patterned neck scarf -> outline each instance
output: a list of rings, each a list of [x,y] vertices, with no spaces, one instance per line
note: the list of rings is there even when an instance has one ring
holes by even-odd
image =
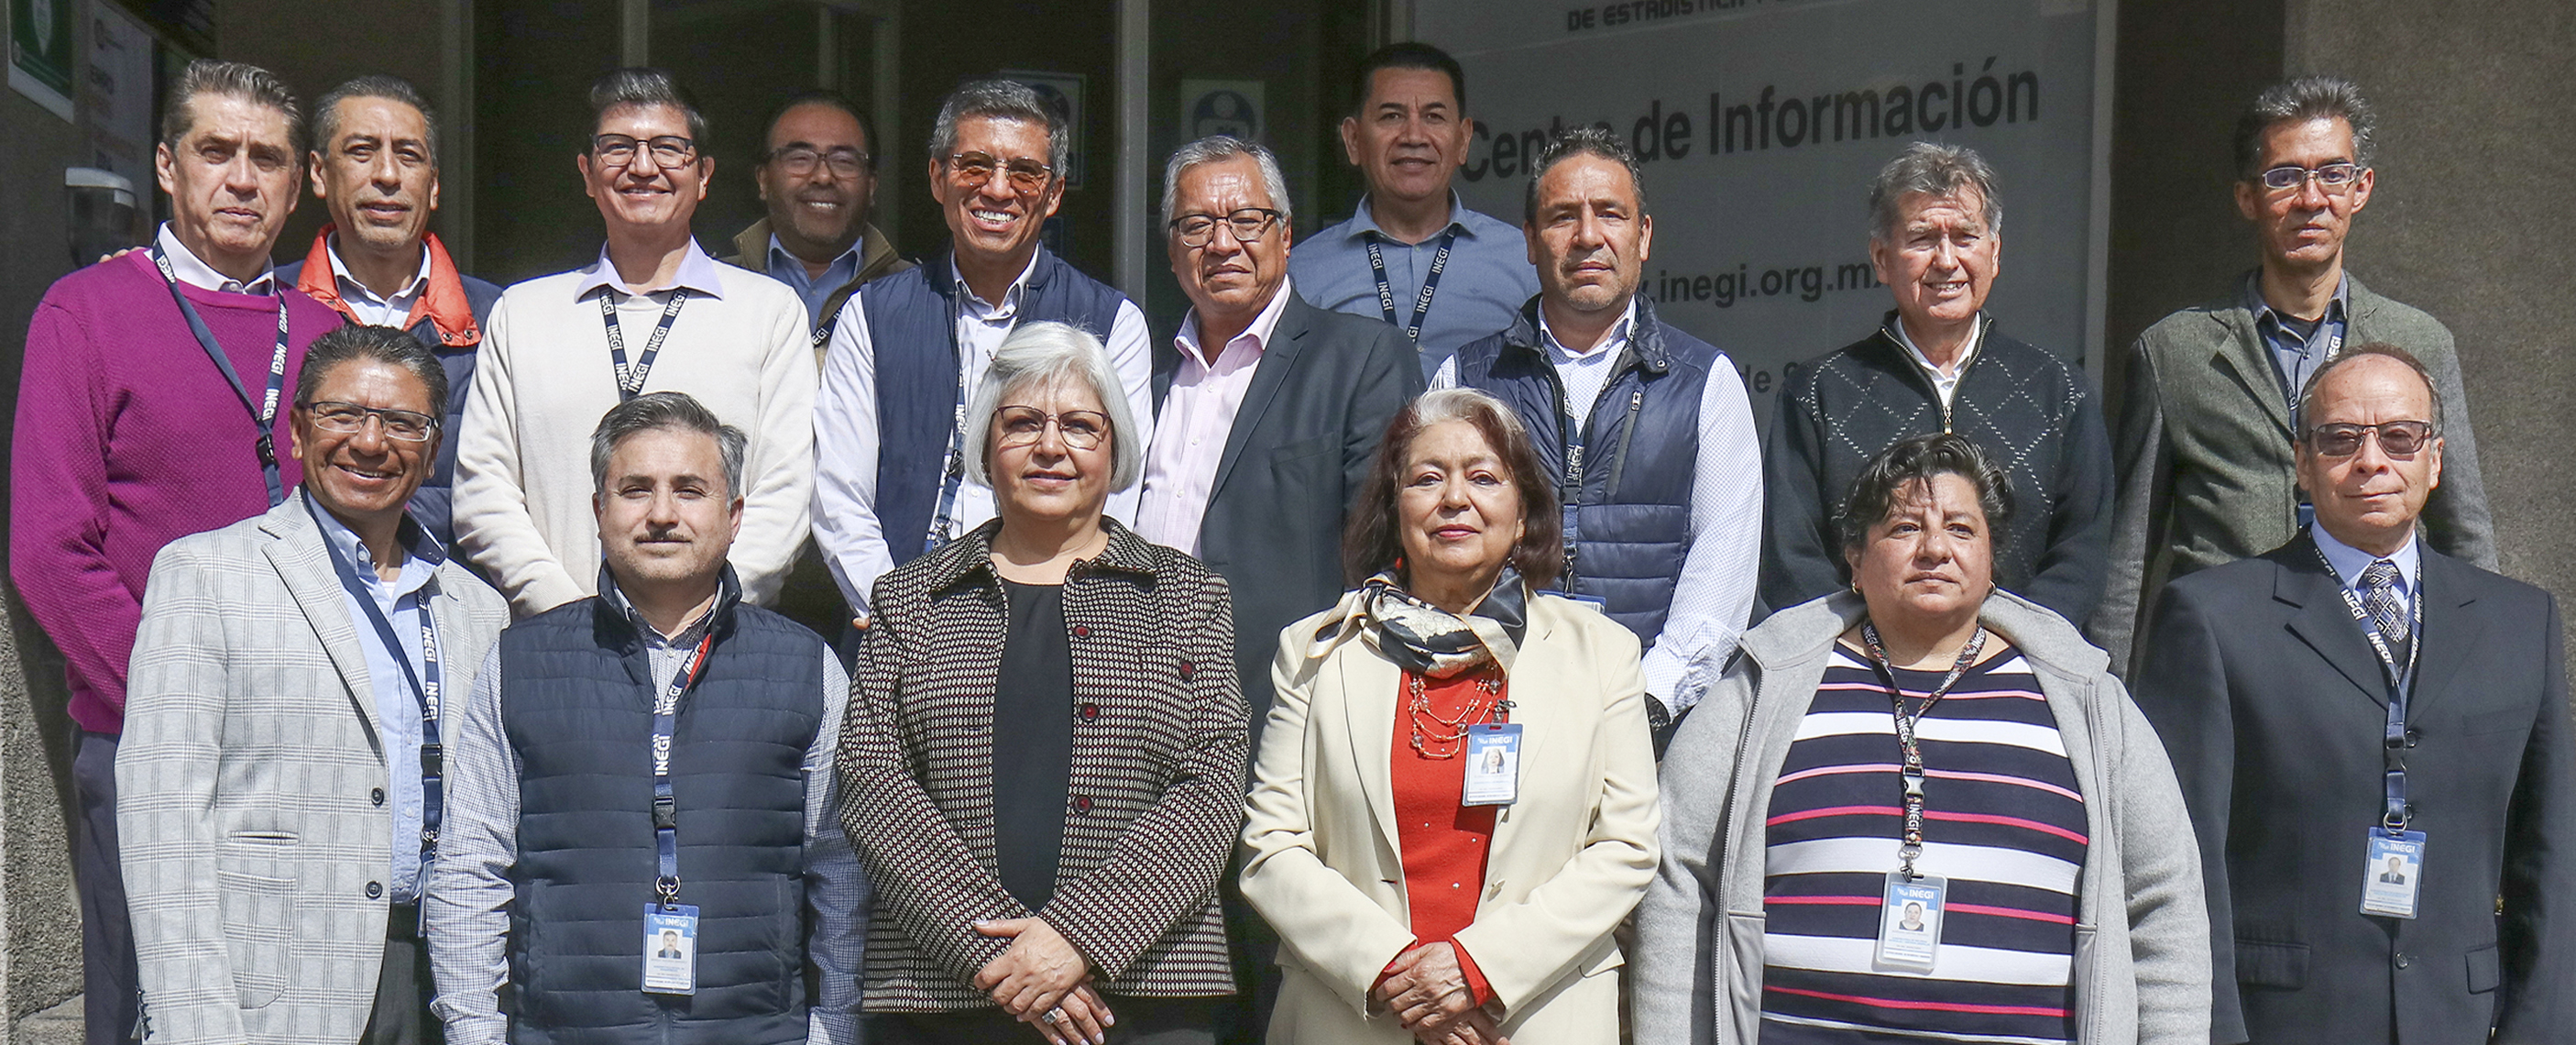
[[[1366,627],[1373,635],[1379,649],[1402,669],[1433,678],[1446,679],[1490,662],[1507,676],[1526,631],[1524,584],[1516,571],[1506,565],[1498,577],[1493,590],[1465,617],[1450,613],[1403,590],[1392,569],[1364,581],[1355,614],[1322,638],[1328,640],[1353,627]]]

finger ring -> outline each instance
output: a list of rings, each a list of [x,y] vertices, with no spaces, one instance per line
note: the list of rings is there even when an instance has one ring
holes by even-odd
[[[1050,1026],[1060,1021],[1063,1017],[1063,1013],[1060,1007],[1051,1009],[1041,1015],[1041,1022]]]

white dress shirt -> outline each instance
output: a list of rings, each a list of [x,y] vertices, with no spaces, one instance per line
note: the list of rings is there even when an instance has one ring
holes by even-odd
[[[846,301],[829,343],[823,365],[822,386],[812,408],[817,470],[813,498],[813,535],[850,606],[864,609],[876,579],[897,564],[875,510],[880,433],[875,384],[875,349],[863,309],[864,286]],[[1016,327],[1027,282],[1035,266],[1034,257],[995,304],[975,295],[949,261],[958,290],[955,324],[962,397],[971,402],[997,349]],[[1150,384],[1151,356],[1145,319],[1133,301],[1121,301],[1105,346],[1135,422],[1141,428],[1153,416]],[[997,514],[990,487],[962,480],[950,517],[959,536]],[[1138,489],[1110,493],[1103,513],[1123,520],[1133,519]],[[902,534],[896,537],[916,549],[927,534]],[[928,352],[934,345],[909,349]]]
[[[421,260],[417,271],[405,285],[387,297],[380,297],[351,274],[337,250],[337,232],[330,239],[326,251],[341,301],[362,325],[405,328],[415,305],[427,288],[431,270],[429,255],[425,246],[421,248]]]
[[[173,273],[180,282],[204,290],[226,293],[266,295],[275,294],[274,264],[264,259],[262,273],[248,282],[236,280],[212,268],[176,237],[168,222],[163,222],[156,236],[156,242],[169,261]]]
[[[1760,446],[1747,393],[1729,356],[1717,353],[1700,401],[1690,512],[1691,541],[1663,626],[1644,653],[1641,663],[1649,694],[1676,715],[1698,703],[1718,677],[1746,629],[1757,585],[1763,503]],[[1541,333],[1547,356],[1566,388],[1569,406],[1585,424],[1634,328],[1634,301],[1625,316],[1592,352],[1576,355],[1557,342],[1552,333]],[[1443,363],[1429,385],[1433,389],[1458,387],[1455,357]]]
[[[1154,424],[1134,530],[1148,540],[1197,556],[1200,552],[1201,525],[1221,459],[1246,393],[1293,290],[1286,277],[1248,328],[1222,345],[1211,362],[1201,346],[1195,309],[1185,316],[1175,340],[1181,360]]]
[[[1890,323],[1898,342],[1908,355],[1933,383],[1946,411],[1953,403],[1955,393],[1965,369],[1973,361],[1980,346],[1985,323],[1981,312],[1971,323],[1968,336],[1954,364],[1946,370],[1932,364],[1925,353],[1913,342],[1901,318]]]

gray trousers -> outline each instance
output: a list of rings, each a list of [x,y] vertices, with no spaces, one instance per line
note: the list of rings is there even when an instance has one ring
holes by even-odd
[[[77,820],[72,826],[75,876],[82,922],[85,1042],[89,1045],[114,1045],[135,1040],[139,1000],[139,975],[126,893],[122,877],[117,823],[115,762],[120,736],[75,729],[72,779]]]

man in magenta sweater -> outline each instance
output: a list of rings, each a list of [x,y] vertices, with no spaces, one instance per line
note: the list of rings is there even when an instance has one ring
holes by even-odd
[[[39,625],[66,656],[75,742],[75,869],[83,913],[87,1040],[93,1045],[130,1040],[136,1016],[136,962],[119,868],[114,763],[143,591],[154,557],[168,541],[261,514],[302,478],[298,462],[284,455],[291,404],[278,402],[294,386],[307,342],[342,324],[342,316],[274,279],[269,254],[300,189],[301,126],[297,100],[277,76],[246,64],[197,61],[172,85],[156,158],[158,184],[170,196],[172,217],[150,246],[77,271],[54,284],[39,304],[27,335],[11,462],[11,578]]]

